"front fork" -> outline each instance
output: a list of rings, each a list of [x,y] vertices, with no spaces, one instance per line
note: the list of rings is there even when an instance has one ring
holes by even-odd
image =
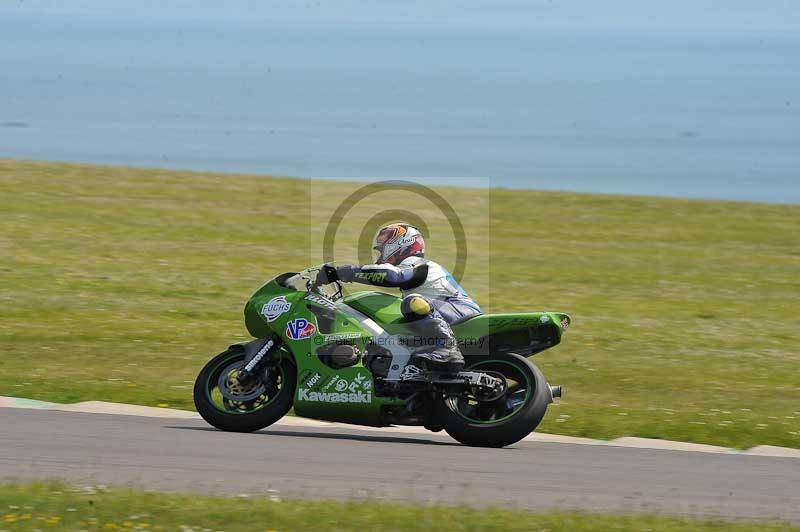
[[[276,351],[280,346],[280,341],[278,336],[273,334],[268,337],[254,340],[244,346],[245,354],[245,365],[239,372],[236,378],[241,384],[245,384],[251,380],[253,376],[259,374],[269,359],[268,355]]]

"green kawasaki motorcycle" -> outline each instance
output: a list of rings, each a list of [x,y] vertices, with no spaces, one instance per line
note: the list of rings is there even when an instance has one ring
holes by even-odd
[[[424,338],[414,337],[400,311],[400,298],[383,292],[365,291],[344,296],[339,282],[318,287],[314,280],[320,266],[297,273],[284,273],[267,282],[249,300],[244,310],[246,327],[255,340],[233,345],[207,363],[195,381],[194,400],[198,411],[209,424],[226,431],[250,432],[269,426],[287,414],[293,406],[296,416],[369,426],[420,425],[434,431],[443,430],[464,445],[498,447],[513,444],[531,433],[539,424],[553,398],[562,396],[560,386],[550,386],[538,368],[526,358],[558,344],[571,319],[566,314],[550,312],[478,315],[451,325],[467,364],[459,374],[416,373],[404,370],[414,351],[427,349]]]

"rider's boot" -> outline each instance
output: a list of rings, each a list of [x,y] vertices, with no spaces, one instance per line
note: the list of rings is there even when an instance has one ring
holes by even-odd
[[[402,299],[401,310],[404,316],[409,322],[414,336],[409,342],[412,354],[409,364],[404,370],[401,378],[406,379],[422,378],[428,372],[451,374],[456,374],[464,368],[464,359],[458,347],[456,338],[450,326],[435,309],[428,299],[417,294],[411,294]]]

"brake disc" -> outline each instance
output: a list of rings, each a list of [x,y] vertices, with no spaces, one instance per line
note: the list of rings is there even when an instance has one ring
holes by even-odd
[[[255,375],[252,376],[249,381],[243,384],[237,378],[244,365],[243,361],[238,361],[226,367],[221,373],[218,380],[218,388],[223,397],[229,401],[240,402],[244,402],[253,401],[266,393],[266,387],[263,379]]]

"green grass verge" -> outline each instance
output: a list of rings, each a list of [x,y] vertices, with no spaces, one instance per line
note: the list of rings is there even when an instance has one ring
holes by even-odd
[[[347,502],[317,501],[284,501],[269,499],[169,494],[97,487],[76,488],[60,484],[0,485],[0,530],[163,530],[228,531],[355,530],[386,531],[390,530],[461,531],[572,531],[619,530],[663,532],[674,531],[757,531],[798,530],[779,523],[740,523],[647,516],[622,516],[572,512],[538,513],[517,510],[495,509],[478,510],[466,508],[357,501]]]
[[[463,283],[487,311],[564,310],[575,318],[563,344],[534,358],[551,382],[565,385],[565,399],[549,411],[540,431],[601,438],[631,435],[745,447],[761,443],[800,448],[800,206],[542,192],[537,191],[439,189],[462,215],[470,241],[469,267]],[[354,185],[277,178],[0,160],[0,394],[63,402],[92,399],[191,408],[191,383],[204,362],[232,342],[247,337],[240,317],[245,300],[267,277],[317,262],[310,251],[326,220],[312,206],[337,203]],[[422,199],[407,200],[386,197],[383,206],[410,207],[426,219],[431,229],[430,255],[449,265],[454,252],[452,238],[441,232],[447,221]],[[354,260],[360,227],[376,208],[367,206],[352,211],[337,237],[337,247]]]

